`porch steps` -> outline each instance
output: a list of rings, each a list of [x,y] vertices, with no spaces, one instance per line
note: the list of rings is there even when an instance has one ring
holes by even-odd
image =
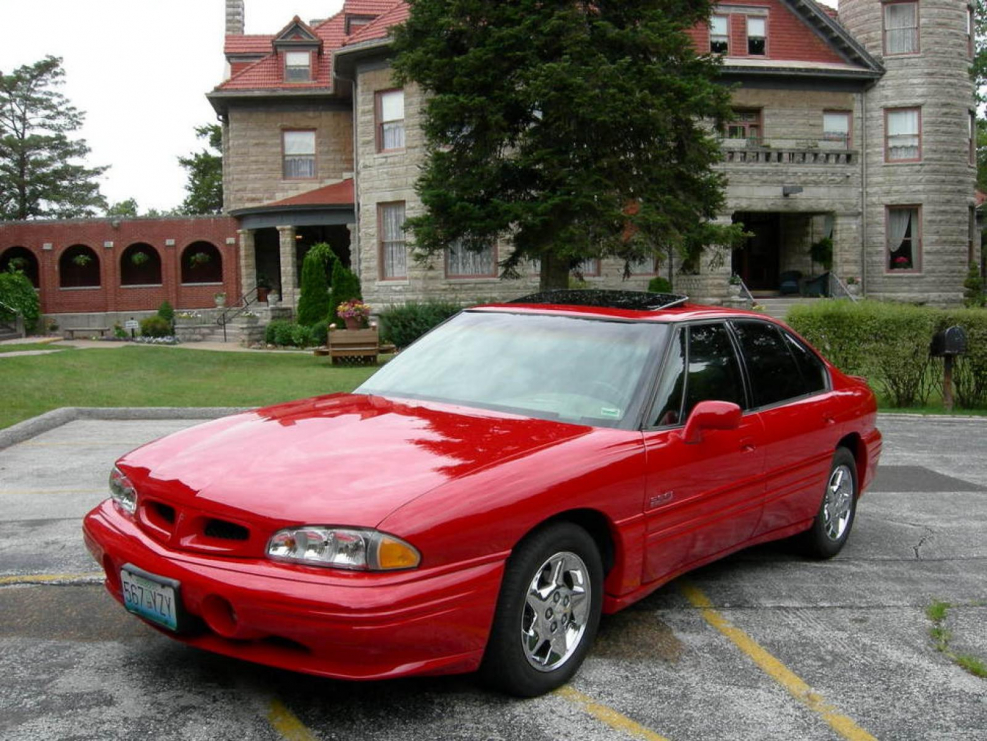
[[[793,306],[800,305],[810,305],[823,299],[815,297],[801,297],[796,296],[780,298],[756,298],[757,304],[764,308],[765,313],[774,318],[784,321],[789,311]]]

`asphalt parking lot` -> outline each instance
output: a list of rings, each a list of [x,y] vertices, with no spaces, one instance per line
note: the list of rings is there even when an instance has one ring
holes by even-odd
[[[861,501],[854,531],[844,552],[832,562],[808,562],[783,543],[748,550],[669,585],[621,614],[604,619],[597,645],[572,685],[554,694],[526,702],[488,693],[470,676],[360,684],[329,681],[260,667],[201,652],[173,642],[128,615],[106,593],[80,537],[80,517],[106,495],[107,474],[114,459],[136,445],[194,423],[190,420],[126,421],[76,420],[0,451],[0,739],[483,739],[638,739],[679,741],[717,739],[987,739],[987,680],[971,675],[935,646],[926,609],[934,601],[949,603],[942,626],[950,632],[949,653],[987,659],[987,419],[884,417],[885,449],[876,486]]]

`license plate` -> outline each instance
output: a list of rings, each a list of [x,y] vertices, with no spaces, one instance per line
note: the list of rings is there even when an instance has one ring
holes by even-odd
[[[128,564],[121,568],[120,574],[125,609],[150,621],[174,631],[178,631],[178,594],[179,582],[152,574]]]

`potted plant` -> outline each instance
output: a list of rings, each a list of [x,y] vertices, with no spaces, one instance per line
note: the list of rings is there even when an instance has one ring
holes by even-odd
[[[221,308],[225,307],[226,296],[225,292],[219,292],[214,295],[215,302],[216,308]]]
[[[210,255],[204,252],[197,252],[190,256],[189,261],[192,268],[207,264],[211,259]]]
[[[848,276],[846,280],[847,290],[852,296],[856,296],[860,295],[861,290],[861,286],[860,282],[858,278],[854,276]]]
[[[254,325],[258,324],[259,319],[259,315],[252,311],[248,310],[241,314],[247,325]]]
[[[10,269],[17,271],[25,271],[28,266],[28,261],[26,258],[18,256],[10,259],[8,265]]]
[[[131,255],[131,261],[134,266],[138,267],[143,264],[147,262],[150,258],[146,252],[141,251],[137,251]]]
[[[728,283],[730,296],[736,298],[740,297],[742,289],[742,281],[739,275],[735,273],[730,276]]]
[[[92,257],[85,253],[81,253],[72,258],[72,262],[76,265],[80,267],[85,267],[92,262]]]
[[[259,273],[256,278],[257,296],[257,301],[261,303],[267,303],[268,301],[271,285],[270,281],[265,274]]]
[[[828,237],[824,237],[811,245],[810,250],[810,258],[812,262],[821,265],[826,272],[832,270],[833,256],[833,243],[832,239]]]
[[[337,305],[336,313],[344,320],[347,330],[356,330],[364,327],[371,312],[371,307],[363,302],[359,299],[353,299]]]
[[[892,261],[892,269],[899,270],[907,270],[912,268],[911,261],[907,257],[903,256],[899,256]]]

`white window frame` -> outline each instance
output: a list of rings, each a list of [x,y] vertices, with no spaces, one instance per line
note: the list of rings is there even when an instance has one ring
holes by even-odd
[[[317,178],[317,159],[316,155],[317,143],[317,135],[315,129],[284,129],[282,133],[282,178],[286,180],[311,180]],[[307,146],[299,136],[292,136],[304,134],[311,137],[311,147]]]

